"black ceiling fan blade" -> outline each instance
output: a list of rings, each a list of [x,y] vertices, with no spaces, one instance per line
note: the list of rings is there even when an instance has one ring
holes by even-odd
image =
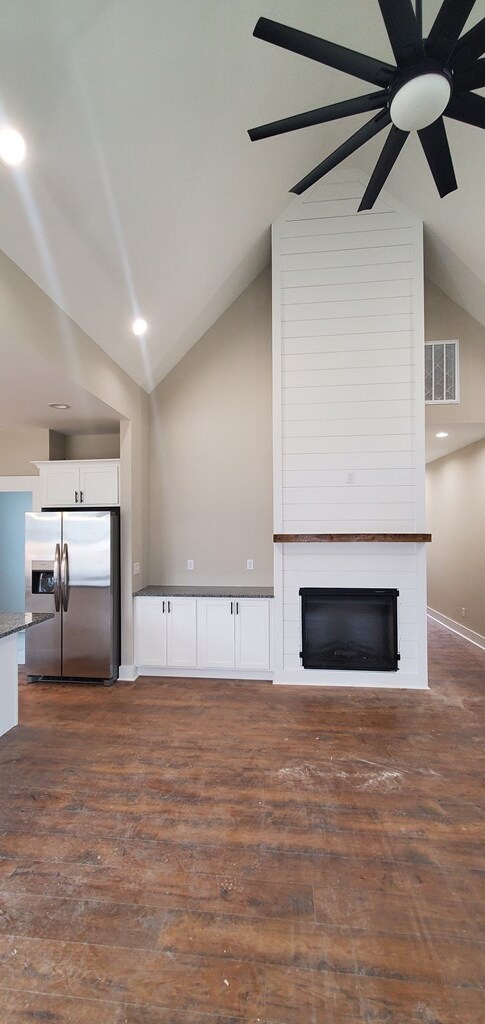
[[[387,99],[387,93],[384,89],[378,92],[350,99],[285,118],[255,128],[248,131],[251,141],[255,141],[302,128],[320,124],[343,117],[366,112],[385,107]]]
[[[428,55],[439,60],[446,61],[455,48],[457,41],[470,13],[474,6],[476,0],[444,0],[431,29],[426,44],[426,51]]]
[[[453,52],[451,62],[454,70],[460,70],[464,69],[480,57],[485,53],[485,17],[459,39],[459,40]]]
[[[453,78],[453,90],[454,94],[475,89],[481,88],[485,86],[485,59],[482,58],[469,67],[461,71],[457,71]]]
[[[372,208],[378,196],[408,137],[409,133],[401,130],[392,125],[383,148],[370,179],[358,209],[359,212],[363,210],[368,210]]]
[[[464,93],[452,97],[445,111],[445,116],[449,116],[456,120],[485,129],[485,98],[473,93]]]
[[[363,145],[390,123],[391,118],[388,109],[380,112],[362,127],[308,174],[289,191],[299,195],[312,185],[351,154]]]
[[[425,56],[423,43],[415,12],[410,0],[379,0],[379,5],[396,61],[399,66],[409,66],[416,63]]]
[[[457,188],[457,184],[443,118],[441,117],[427,127],[418,131],[419,137],[438,191],[441,198]]]
[[[258,20],[253,33],[255,37],[314,60],[379,86],[385,86],[395,78],[397,69],[391,65],[347,48],[263,17]]]

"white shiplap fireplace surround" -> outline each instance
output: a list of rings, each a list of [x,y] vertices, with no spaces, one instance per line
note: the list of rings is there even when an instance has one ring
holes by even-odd
[[[274,520],[275,546],[275,683],[416,688],[427,688],[425,543],[409,536],[424,536],[424,335],[422,223],[384,191],[371,212],[356,212],[368,179],[358,171],[337,171],[293,201],[273,227],[273,405],[274,427]],[[398,588],[398,632],[400,659],[398,672],[307,670],[301,666],[300,587]],[[286,538],[331,534],[332,540],[294,542]],[[364,535],[364,540],[352,541],[348,535]]]

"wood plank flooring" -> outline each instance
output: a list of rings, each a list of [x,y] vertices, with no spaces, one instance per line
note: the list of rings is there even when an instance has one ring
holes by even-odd
[[[381,1024],[478,1024],[485,1019],[485,763],[483,733],[485,653],[431,622],[430,630],[431,692],[298,689],[255,683],[150,678],[110,688],[45,685],[21,686],[21,727],[0,739],[0,1024]]]

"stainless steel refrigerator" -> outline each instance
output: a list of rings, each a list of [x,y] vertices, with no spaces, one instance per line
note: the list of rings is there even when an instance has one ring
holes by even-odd
[[[45,622],[38,629],[26,631],[26,671],[32,680],[51,679],[62,681],[112,682],[118,677],[120,658],[119,528],[119,512],[115,510],[85,510],[35,512],[26,514],[26,548],[25,567],[26,611],[54,612],[54,618]]]

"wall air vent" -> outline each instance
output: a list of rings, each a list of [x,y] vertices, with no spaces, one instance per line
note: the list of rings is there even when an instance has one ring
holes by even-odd
[[[458,340],[451,341],[439,341],[425,344],[425,404],[459,403],[458,349]]]

